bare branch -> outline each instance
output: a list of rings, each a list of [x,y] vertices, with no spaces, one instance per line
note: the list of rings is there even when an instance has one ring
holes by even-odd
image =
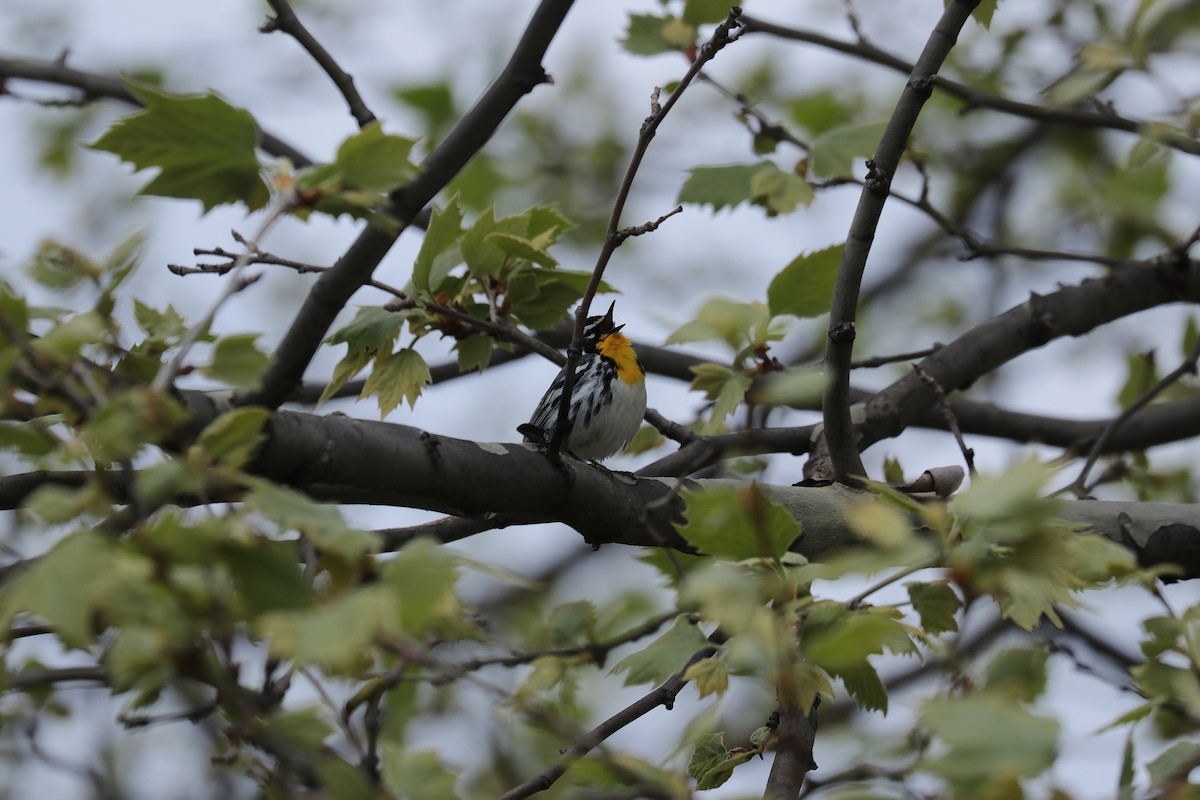
[[[917,119],[931,91],[931,81],[954,45],[958,34],[979,0],[952,0],[937,24],[916,64],[883,134],[873,159],[869,161],[866,183],[848,233],[832,301],[825,361],[827,380],[824,398],[824,435],[835,476],[839,482],[857,485],[859,476],[865,475],[850,414],[849,377],[860,288],[868,256],[893,177]]]
[[[936,380],[921,368],[920,364],[913,363],[912,367],[924,383],[934,391],[937,398],[938,405],[943,415],[947,426],[953,435],[963,455],[969,474],[974,476],[976,471],[974,460],[974,450],[967,446],[953,411],[950,407],[944,389],[938,384]]]
[[[997,95],[937,75],[932,78],[933,86],[963,101],[968,109],[984,108],[1045,123],[1095,129],[1107,129],[1139,134],[1147,122],[1124,117],[1108,109],[1099,112],[1081,108],[1056,108],[1021,102]],[[789,40],[806,42],[839,52],[907,74],[913,73],[913,64],[864,41],[856,43],[839,40],[811,31],[778,25],[750,16],[742,16],[748,33],[765,33]],[[1166,146],[1194,155],[1200,155],[1200,141],[1173,130],[1164,134],[1160,141]]]
[[[376,117],[367,106],[355,87],[353,77],[344,71],[332,56],[315,38],[301,22],[287,0],[267,0],[275,12],[275,16],[267,20],[259,29],[264,33],[282,31],[293,37],[327,74],[346,100],[351,113],[361,128],[375,121]]]

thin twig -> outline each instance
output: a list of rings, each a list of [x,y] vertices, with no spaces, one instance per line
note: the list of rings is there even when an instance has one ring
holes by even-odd
[[[351,113],[361,128],[375,121],[376,117],[367,106],[355,87],[353,77],[342,69],[333,57],[302,24],[287,0],[267,0],[275,12],[275,16],[268,19],[260,28],[260,32],[267,33],[281,31],[291,36],[307,51],[330,78],[341,93],[348,105]]]
[[[244,251],[232,265],[230,280],[225,283],[222,291],[203,317],[191,327],[181,341],[173,357],[159,369],[151,385],[152,390],[158,393],[165,392],[179,372],[192,346],[208,331],[221,307],[233,296],[258,279],[256,275],[243,279],[241,273],[250,262],[258,248],[258,243],[275,223],[279,221],[293,206],[288,197],[282,197],[273,204],[256,231],[246,242]]]
[[[875,356],[852,361],[850,365],[850,369],[865,369],[876,368],[894,363],[913,360],[926,357],[936,352],[941,346],[939,343],[921,350],[883,356]]]
[[[934,391],[937,398],[938,405],[948,428],[953,435],[962,453],[970,475],[974,477],[977,473],[974,462],[974,450],[967,446],[956,417],[949,404],[947,396],[942,386],[927,372],[923,369],[919,363],[913,363],[912,368],[922,381]]]
[[[716,648],[707,647],[693,654],[685,667],[657,688],[599,724],[565,750],[560,758],[540,774],[517,786],[500,796],[499,800],[522,800],[549,788],[564,774],[569,767],[616,732],[659,706],[671,709],[678,694],[688,682],[682,677],[690,665],[713,654]]]
[[[558,416],[550,446],[551,452],[559,452],[569,432],[569,411],[576,380],[575,370],[581,355],[583,333],[591,303],[599,287],[604,271],[614,252],[628,236],[621,236],[620,222],[632,185],[646,152],[660,125],[703,67],[726,45],[737,38],[735,31],[740,30],[740,7],[732,6],[725,21],[718,25],[709,41],[699,48],[695,60],[666,102],[660,105],[659,100],[660,89],[656,86],[651,96],[651,113],[643,122],[630,160],[614,201],[602,247],[592,272],[590,280],[576,312],[574,329],[563,373],[564,378]]]
[[[1119,428],[1165,390],[1187,375],[1195,375],[1200,357],[1200,337],[1184,359],[1177,367],[1146,390],[1127,408],[1119,415],[1107,424],[1093,444],[1080,474],[1067,489],[1079,496],[1087,496],[1091,488],[1086,485],[1087,478],[1111,437]]]

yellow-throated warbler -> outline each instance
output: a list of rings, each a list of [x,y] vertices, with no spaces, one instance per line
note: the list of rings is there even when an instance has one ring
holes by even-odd
[[[629,339],[620,333],[623,326],[614,325],[613,316],[615,301],[604,316],[589,316],[585,325],[581,356],[578,362],[568,416],[570,431],[563,443],[563,449],[579,459],[598,460],[623,450],[632,440],[646,411],[645,372]],[[548,443],[553,439],[559,416],[565,371],[565,367],[549,387],[527,424],[519,426],[518,431],[525,434],[525,442]]]

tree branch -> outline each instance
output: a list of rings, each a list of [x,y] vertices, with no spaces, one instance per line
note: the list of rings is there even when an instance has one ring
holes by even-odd
[[[835,477],[839,482],[857,485],[858,478],[865,475],[850,416],[849,379],[860,287],[867,260],[882,211],[889,194],[890,185],[915,123],[931,91],[931,81],[954,45],[959,32],[979,0],[951,0],[916,63],[883,134],[873,159],[868,162],[868,175],[848,235],[836,282],[832,301],[825,361],[827,380],[824,398],[824,434]]]
[[[795,706],[780,708],[778,725],[776,729],[777,750],[763,795],[764,800],[797,800],[807,772],[818,768],[812,756],[817,727],[817,713],[818,697],[808,715]]]
[[[560,759],[540,774],[503,794],[498,800],[520,800],[549,789],[566,771],[570,766],[616,732],[660,706],[671,709],[678,694],[686,684],[683,676],[688,666],[715,653],[715,648],[704,648],[691,656],[686,666],[657,688],[598,725],[564,751]]]
[[[540,62],[574,0],[542,0],[505,68],[492,85],[421,165],[421,172],[413,181],[391,194],[392,211],[400,223],[396,230],[387,232],[368,226],[337,263],[316,281],[276,350],[258,389],[238,396],[237,405],[258,405],[276,409],[299,387],[303,374],[335,318],[354,293],[367,282],[398,236],[484,145],[522,97],[548,78]]]
[[[939,75],[932,78],[935,87],[963,101],[968,109],[984,108],[1044,123],[1095,129],[1107,129],[1139,134],[1146,125],[1145,121],[1127,118],[1108,110],[1098,112],[1080,108],[1057,108],[1022,102],[989,93]],[[912,64],[867,42],[846,42],[811,31],[783,26],[750,16],[742,16],[748,33],[763,33],[794,41],[802,41],[849,55],[857,59],[881,65],[904,74],[911,74],[914,68]],[[1173,131],[1164,134],[1159,141],[1166,146],[1194,155],[1200,155],[1200,141]]]
[[[268,33],[280,30],[295,39],[329,77],[345,99],[352,115],[361,128],[375,121],[376,117],[367,106],[355,87],[353,77],[343,70],[332,56],[315,38],[301,22],[287,0],[267,0],[276,14],[260,27],[260,32]]]

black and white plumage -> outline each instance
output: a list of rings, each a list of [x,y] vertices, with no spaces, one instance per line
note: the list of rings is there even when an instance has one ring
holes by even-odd
[[[646,393],[643,369],[629,340],[619,332],[622,326],[614,326],[612,316],[614,307],[610,306],[607,315],[590,317],[585,326],[582,354],[578,362],[568,418],[570,429],[562,448],[579,459],[600,460],[622,450],[630,443],[639,428],[646,409]],[[539,403],[528,424],[520,427],[526,442],[542,443],[552,441],[557,424],[566,368],[559,373]]]

